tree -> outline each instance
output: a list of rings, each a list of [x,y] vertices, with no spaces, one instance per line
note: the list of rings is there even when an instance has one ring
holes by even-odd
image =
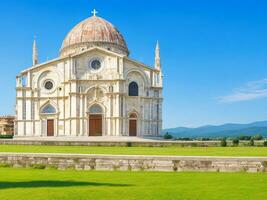
[[[168,133],[164,134],[163,138],[164,136],[164,139],[172,139],[174,137],[172,135],[167,132]]]
[[[234,140],[233,138],[232,144],[233,142],[233,146],[238,146],[239,145],[239,141],[236,137]]]
[[[222,147],[226,147],[227,145],[226,137],[225,139],[224,137],[221,141],[221,145]]]
[[[250,140],[251,138],[251,136],[241,135],[237,138],[240,140]]]
[[[262,140],[263,138],[264,137],[260,134],[257,134],[251,137],[253,138],[251,139],[256,140]]]
[[[254,146],[254,141],[251,137],[249,144],[250,146]]]

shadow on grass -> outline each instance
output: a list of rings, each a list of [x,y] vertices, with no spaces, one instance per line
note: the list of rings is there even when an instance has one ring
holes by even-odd
[[[106,183],[88,182],[84,182],[66,181],[56,181],[48,180],[46,181],[34,181],[16,182],[0,182],[0,190],[2,189],[21,188],[30,188],[49,187],[65,187],[84,186],[102,186],[117,187],[121,187],[132,186],[128,184],[120,184]]]

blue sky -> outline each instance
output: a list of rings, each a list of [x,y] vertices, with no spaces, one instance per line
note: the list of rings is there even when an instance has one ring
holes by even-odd
[[[0,80],[0,115],[13,113],[15,102],[15,76],[22,70],[31,65],[32,42],[35,34],[37,38],[40,62],[57,57],[59,49],[64,38],[70,29],[80,21],[91,16],[91,10],[96,8],[101,16],[114,24],[124,36],[131,52],[131,57],[152,66],[154,61],[154,51],[156,40],[160,40],[162,61],[164,73],[164,127],[188,126],[193,127],[209,124],[219,124],[231,122],[244,123],[267,119],[267,2],[263,0],[182,0],[157,0],[151,1],[137,0],[133,1],[111,0],[16,0],[1,1],[0,10],[0,21],[1,25],[0,38],[0,65],[1,69]]]

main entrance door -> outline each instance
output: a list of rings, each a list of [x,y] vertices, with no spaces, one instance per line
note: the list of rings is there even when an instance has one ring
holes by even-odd
[[[137,120],[135,119],[130,119],[129,122],[129,136],[137,136]]]
[[[90,115],[89,118],[89,136],[102,136],[102,115]]]
[[[47,122],[47,136],[54,136],[54,120],[52,119],[48,119]]]

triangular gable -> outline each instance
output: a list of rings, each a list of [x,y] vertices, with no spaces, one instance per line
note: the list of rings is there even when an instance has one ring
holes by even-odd
[[[135,60],[128,57],[125,58],[125,59],[130,62],[145,68],[146,69],[158,71],[158,70],[143,63]]]
[[[79,56],[83,54],[85,54],[92,51],[97,50],[100,52],[112,55],[126,59],[128,61],[143,67],[150,70],[154,70],[158,71],[158,70],[151,67],[147,65],[145,65],[145,64],[135,60],[123,55],[110,51],[100,47],[95,47],[97,46],[90,48],[82,52],[76,53],[78,54],[74,54],[70,57],[75,57]]]
[[[47,66],[45,65],[50,65],[57,62],[64,60],[68,58],[74,58],[92,51],[94,51],[96,50],[103,53],[115,56],[126,59],[128,61],[143,67],[147,69],[152,70],[158,71],[158,70],[133,59],[130,58],[124,55],[119,54],[105,49],[100,47],[95,46],[95,47],[90,48],[81,52],[67,56],[61,57],[59,57],[55,59],[42,63],[36,65],[28,68],[25,70],[21,71],[21,74],[24,74],[28,72],[29,71],[43,67]]]
[[[21,74],[27,73],[29,71],[33,71],[31,70],[37,69],[43,67],[47,66],[45,65],[50,65],[57,62],[64,60],[68,58],[68,56],[64,56],[66,57],[60,57],[46,62],[38,64],[34,66],[32,66],[22,71],[21,70]]]
[[[91,48],[90,48],[78,53],[74,54],[71,55],[72,58],[85,54],[92,51],[96,50],[103,53],[119,57],[123,58],[125,57],[124,55],[113,52],[100,47],[95,46]]]

